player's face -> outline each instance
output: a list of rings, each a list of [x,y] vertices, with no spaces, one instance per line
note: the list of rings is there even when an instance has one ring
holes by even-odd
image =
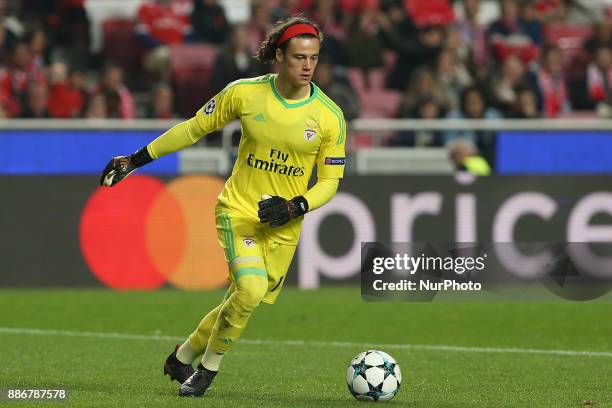
[[[279,72],[295,87],[304,86],[308,85],[311,80],[317,64],[320,46],[320,41],[316,38],[294,38],[289,41],[288,47],[284,53],[277,49],[277,61],[279,64]]]

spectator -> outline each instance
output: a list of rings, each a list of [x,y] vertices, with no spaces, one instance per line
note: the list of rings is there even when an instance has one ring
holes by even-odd
[[[438,131],[424,130],[421,129],[413,131],[400,131],[388,142],[392,146],[422,146],[441,145],[443,136],[442,132]],[[411,112],[402,112],[407,115],[405,117],[428,120],[433,120],[441,118],[445,116],[445,107],[439,104],[436,99],[428,95],[422,95],[416,102]]]
[[[472,83],[472,79],[467,70],[457,59],[455,50],[449,49],[444,49],[438,56],[435,75],[435,80],[444,96],[444,100],[447,100],[449,109],[458,109],[460,93],[462,89],[468,86]]]
[[[47,1],[42,3],[44,4],[39,6],[40,0],[30,6],[35,9],[39,9],[41,19],[38,21],[46,23],[45,30],[49,37],[49,43],[53,44],[56,53],[72,62],[87,63],[89,57],[90,35],[90,23],[84,5],[85,0],[63,0],[59,1]]]
[[[443,49],[450,51],[454,57],[455,63],[464,70],[470,77],[474,77],[476,72],[475,64],[474,64],[471,52],[471,44],[465,42],[461,33],[455,25],[450,25],[446,27],[444,44]]]
[[[564,72],[563,71],[563,55],[560,49],[556,47],[550,47],[544,51],[541,66],[536,75],[537,79],[538,103],[545,117],[553,118],[559,116],[560,113],[565,113],[571,111],[571,106]]]
[[[81,69],[77,68],[72,68],[69,74],[69,83],[70,87],[78,92],[81,96],[83,103],[84,108],[87,104],[89,93],[87,87],[87,82],[85,74]]]
[[[341,11],[338,2],[334,0],[318,0],[313,3],[308,14],[319,26],[326,36],[326,40],[332,37],[340,41],[345,40],[346,34],[341,19]]]
[[[17,41],[24,33],[24,28],[22,23],[16,18],[7,14],[6,9],[6,4],[5,0],[0,0],[0,63],[8,63],[10,59],[10,55]]]
[[[147,113],[147,118],[156,119],[170,119],[178,117],[173,110],[173,92],[171,87],[167,84],[161,83],[155,87],[152,98],[152,102]]]
[[[539,114],[537,106],[537,98],[534,90],[530,87],[523,85],[518,85],[515,91],[516,98],[509,116],[510,118],[525,119],[534,119],[539,117]]]
[[[17,18],[7,13],[6,0],[0,0],[0,25],[6,32],[7,38],[9,38],[9,41],[14,41],[21,38],[25,33],[25,29],[23,23]]]
[[[450,111],[447,117],[451,119],[497,119],[502,117],[499,111],[489,106],[486,96],[479,87],[474,85],[464,89],[461,94],[461,105],[459,110]],[[450,131],[445,133],[445,142],[447,143],[452,140],[460,138],[469,140],[476,145],[486,145],[492,138],[491,134],[480,131],[466,130],[460,131]]]
[[[372,68],[383,66],[383,44],[379,34],[380,29],[379,20],[380,11],[374,7],[368,7],[355,17],[349,27],[347,37],[344,45],[347,61],[347,65],[354,67],[358,67],[366,70]]]
[[[103,94],[95,94],[90,98],[86,112],[85,117],[89,119],[104,119],[108,117],[108,111],[107,107],[106,100]]]
[[[201,41],[213,44],[220,45],[226,42],[227,34],[231,29],[225,15],[224,9],[219,5],[217,0],[194,0],[194,7],[191,16],[191,23],[193,27],[194,41]]]
[[[394,50],[399,50],[404,42],[408,41],[413,41],[416,34],[416,26],[408,14],[401,0],[391,0],[382,4],[384,13],[381,13],[378,22],[382,31],[380,31],[387,47]]]
[[[51,117],[56,118],[76,118],[81,116],[84,104],[83,96],[80,90],[71,86],[68,77],[68,68],[64,62],[59,61],[52,64],[50,68],[49,111]]]
[[[323,55],[335,64],[345,64],[346,57],[344,54],[344,49],[343,44],[346,39],[346,33],[342,18],[342,14],[337,1],[333,0],[318,0],[313,3],[309,9],[309,17],[318,24],[321,29],[325,34],[325,40],[319,53]]]
[[[399,117],[413,117],[417,104],[425,98],[429,98],[435,101],[436,105],[440,106],[443,110],[447,110],[448,106],[448,102],[445,97],[444,93],[436,82],[433,72],[428,68],[423,67],[415,72],[406,91],[403,96],[399,111]]]
[[[592,35],[585,41],[583,48],[593,55],[599,47],[604,46],[612,47],[612,18],[608,18],[602,22],[595,24],[593,27],[594,30]]]
[[[123,71],[118,65],[108,65],[104,71],[101,85],[94,91],[94,95],[101,95],[105,98],[106,113],[108,117],[115,118],[132,119],[135,115],[135,110],[132,95],[123,83]]]
[[[607,46],[600,46],[596,51],[594,61],[590,63],[587,69],[587,86],[589,98],[593,107],[601,103],[609,103],[611,98],[612,72],[612,49]]]
[[[164,81],[170,81],[169,56],[170,58],[169,46],[182,43],[192,30],[188,15],[190,5],[183,0],[149,0],[141,5],[138,11],[137,18],[136,34],[147,49],[144,59],[144,65],[147,70],[156,74]]]
[[[9,60],[10,52],[14,46],[15,38],[10,31],[5,28],[4,26],[0,25],[0,64],[5,64]]]
[[[433,65],[439,53],[442,49],[444,45],[444,32],[443,28],[436,26],[429,26],[418,30],[416,35],[409,41],[402,42],[397,48],[398,56],[396,67],[389,77],[388,84],[389,87],[404,91],[410,80],[415,72],[420,66]]]
[[[0,67],[0,117],[7,118],[18,116],[21,110],[21,105],[13,93],[10,72],[11,71],[3,67]]]
[[[495,22],[490,26],[488,35],[492,53],[499,63],[503,61],[510,55],[518,55],[524,63],[532,60],[538,56],[538,46],[541,38],[532,25],[533,21],[526,21],[520,18],[518,0],[501,0],[501,18]]]
[[[271,21],[274,22],[288,17],[295,14],[299,14],[299,4],[300,0],[280,0],[278,6],[270,11]]]
[[[30,82],[45,82],[46,79],[45,74],[41,67],[37,67],[33,60],[29,44],[22,41],[16,44],[11,60],[10,69],[6,70],[0,70],[0,103],[8,116],[14,117],[19,115],[27,100],[27,87]]]
[[[243,25],[236,25],[233,29],[231,40],[220,52],[215,63],[212,80],[215,91],[218,91],[227,84],[237,79],[256,76],[264,73],[265,69],[258,61],[254,59],[250,47],[247,28]]]
[[[543,45],[543,39],[542,24],[537,15],[533,1],[529,0],[524,0],[519,3],[520,14],[519,23],[522,29],[538,47]]]
[[[488,163],[483,157],[479,156],[476,148],[469,140],[463,139],[459,139],[448,145],[449,155],[457,172],[467,172],[477,176],[489,176],[491,173],[491,169]]]
[[[28,36],[30,49],[32,56],[33,64],[39,69],[43,69],[45,65],[48,65],[50,58],[50,50],[47,43],[47,38],[45,32],[41,29],[36,29]]]
[[[478,17],[480,10],[480,0],[462,0],[464,16],[456,22],[456,27],[460,34],[464,44],[469,45],[470,58],[468,60],[471,64],[467,65],[473,67],[474,72],[478,77],[483,78],[485,74],[487,55],[487,40],[486,38],[487,30],[485,26],[479,22]]]
[[[506,58],[502,65],[499,77],[493,81],[492,89],[496,104],[507,115],[512,109],[517,97],[515,90],[517,86],[525,82],[526,80],[526,72],[524,64],[518,56],[514,55],[511,55]]]
[[[49,118],[49,107],[48,90],[46,84],[41,82],[31,82],[27,88],[27,99],[24,110],[21,116],[25,118],[35,118],[40,119],[45,118]]]
[[[329,62],[322,60],[318,63],[314,76],[314,81],[323,91],[331,99],[341,108],[347,121],[350,121],[357,118],[360,112],[359,100],[357,95],[350,85],[350,81],[343,75],[343,71],[337,69]]]
[[[266,1],[258,0],[252,2],[252,16],[248,25],[250,44],[251,51],[255,54],[270,28],[271,24],[269,7]]]

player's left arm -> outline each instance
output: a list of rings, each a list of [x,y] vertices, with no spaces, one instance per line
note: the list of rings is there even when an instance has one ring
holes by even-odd
[[[322,206],[331,200],[336,193],[339,185],[339,179],[343,177],[346,160],[345,149],[346,129],[345,118],[341,117],[337,120],[338,126],[330,129],[323,134],[323,140],[316,158],[317,172],[317,182],[303,196],[299,196],[289,200],[276,196],[262,199],[259,203],[259,215],[261,223],[269,223],[274,227],[283,225],[293,219]]]
[[[339,184],[339,180],[343,177],[346,161],[345,147],[346,137],[346,124],[344,118],[340,117],[338,120],[338,126],[331,126],[324,135],[323,140],[316,159],[317,171],[317,183],[304,194],[304,198],[307,200],[309,211],[319,208],[331,200],[336,194]]]

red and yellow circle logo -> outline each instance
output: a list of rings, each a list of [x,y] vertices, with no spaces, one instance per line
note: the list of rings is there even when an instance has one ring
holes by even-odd
[[[191,290],[219,288],[227,282],[227,268],[222,250],[218,244],[214,211],[217,196],[225,183],[219,178],[201,175],[183,176],[165,184],[155,177],[139,175],[130,177],[111,189],[99,187],[87,202],[80,221],[80,244],[85,261],[97,278],[107,286],[118,289],[156,289],[167,282],[178,288]]]

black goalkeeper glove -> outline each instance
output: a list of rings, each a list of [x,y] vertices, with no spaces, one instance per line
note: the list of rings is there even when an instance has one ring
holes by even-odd
[[[281,226],[293,219],[305,214],[308,210],[308,202],[304,197],[300,196],[287,200],[278,196],[273,196],[259,201],[259,209],[258,213],[261,223],[268,223],[273,227]]]
[[[144,147],[133,154],[129,156],[118,156],[111,159],[103,171],[100,180],[100,185],[103,186],[112,187],[125,178],[138,168],[152,161],[153,161],[146,147]]]

